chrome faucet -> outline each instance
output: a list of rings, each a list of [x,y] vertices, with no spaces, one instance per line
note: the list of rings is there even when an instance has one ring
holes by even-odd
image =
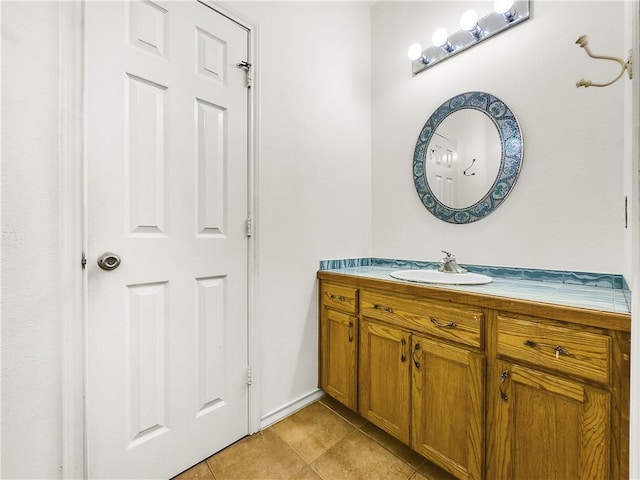
[[[452,273],[466,273],[467,270],[459,266],[456,261],[455,257],[452,253],[442,250],[441,252],[445,254],[445,257],[439,261],[440,266],[438,270],[441,272]]]

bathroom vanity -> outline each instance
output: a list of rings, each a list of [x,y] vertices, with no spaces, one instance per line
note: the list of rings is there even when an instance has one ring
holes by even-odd
[[[459,479],[628,479],[630,314],[615,308],[594,308],[587,302],[554,300],[554,295],[544,295],[561,287],[541,284],[536,293],[535,281],[519,285],[518,299],[508,295],[508,287],[496,295],[496,287],[467,287],[426,285],[395,280],[380,269],[373,273],[356,269],[319,270],[319,385],[325,392]],[[568,297],[580,295],[580,286],[571,285]]]

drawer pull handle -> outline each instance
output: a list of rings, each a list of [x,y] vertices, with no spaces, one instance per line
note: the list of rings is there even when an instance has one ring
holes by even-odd
[[[419,343],[416,343],[414,346],[414,350],[412,356],[413,361],[416,368],[419,369],[420,369],[421,364],[420,363],[416,358],[416,354],[418,350],[420,350],[421,347]]]
[[[349,342],[353,342],[354,338],[353,333],[353,329],[354,325],[353,321],[350,321],[348,325],[348,340]]]
[[[405,362],[407,358],[406,355],[406,351],[405,349],[406,345],[406,341],[403,337],[401,340],[402,351],[401,349],[401,362]]]
[[[559,345],[555,345],[543,343],[537,343],[529,339],[524,342],[524,344],[533,348],[536,348],[537,346],[550,348],[554,350],[556,359],[558,359],[560,355],[569,356],[569,351],[565,348]]]
[[[430,317],[430,319],[431,323],[438,327],[449,328],[453,328],[457,327],[457,323],[453,322],[447,322],[447,323],[439,321],[439,320],[433,317]]]
[[[501,399],[505,402],[507,402],[508,398],[508,397],[504,389],[504,384],[507,379],[508,379],[509,375],[509,371],[506,369],[504,370],[503,370],[500,376],[501,379],[499,387],[499,391]]]
[[[338,296],[337,298],[338,300],[343,302],[346,301],[346,297],[342,296]],[[336,299],[336,296],[333,294],[329,294],[329,297],[332,299]]]
[[[388,313],[392,313],[394,312],[393,308],[381,305],[375,304],[373,306],[374,309],[386,311]]]

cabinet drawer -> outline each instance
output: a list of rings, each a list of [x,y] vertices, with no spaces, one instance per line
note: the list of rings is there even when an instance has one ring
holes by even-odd
[[[532,364],[543,366],[552,370],[589,379],[606,384],[610,383],[611,343],[611,338],[601,334],[583,331],[578,329],[548,324],[542,320],[514,318],[503,315],[498,315],[498,354],[518,360],[522,360]]]
[[[459,306],[427,301],[416,298],[404,298],[363,290],[361,294],[360,310],[362,315],[404,327],[412,331],[424,333],[443,339],[475,347],[481,347],[481,343],[484,317],[481,311],[466,308]]]
[[[355,288],[328,283],[322,283],[322,301],[323,305],[348,313],[356,314],[358,303],[357,301],[358,289]]]

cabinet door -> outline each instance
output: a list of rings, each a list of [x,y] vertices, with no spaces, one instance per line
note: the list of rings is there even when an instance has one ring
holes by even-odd
[[[411,352],[412,372],[412,429],[411,442],[412,448],[459,479],[481,479],[483,467],[484,411],[484,356],[467,350],[415,335],[412,338]]]
[[[498,478],[508,478],[524,480],[610,479],[610,420],[611,394],[606,391],[521,366],[499,363],[501,382],[497,394],[501,398],[497,402],[497,434],[495,440],[496,472],[491,474]]]
[[[363,318],[360,331],[359,394],[360,415],[405,443],[409,444],[409,409],[410,377],[409,346],[410,334],[406,331]]]
[[[322,310],[320,335],[321,369],[320,386],[326,393],[353,410],[357,410],[357,369],[356,365],[357,355],[357,336],[358,318],[326,307]]]

